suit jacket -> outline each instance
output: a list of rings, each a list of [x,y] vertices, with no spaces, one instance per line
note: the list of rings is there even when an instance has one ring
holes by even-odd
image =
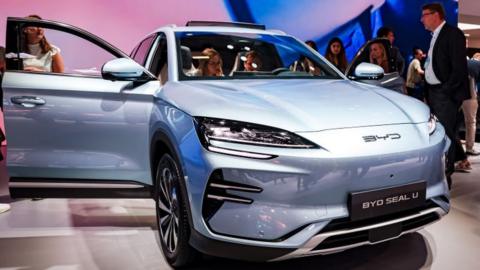
[[[456,27],[445,24],[441,30],[438,36],[433,49],[432,63],[434,73],[441,83],[441,87],[440,91],[442,91],[455,101],[460,103],[464,100],[470,98],[470,94],[468,81],[467,56],[465,36],[461,30]]]
[[[391,46],[390,51],[392,56],[395,60],[395,64],[396,68],[400,75],[403,75],[405,67],[405,60],[401,54],[399,48],[395,46]]]

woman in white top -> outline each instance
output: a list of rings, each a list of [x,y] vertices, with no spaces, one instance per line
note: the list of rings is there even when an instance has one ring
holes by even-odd
[[[44,34],[44,29],[40,27],[28,26],[23,29],[25,40],[24,52],[33,56],[23,60],[24,70],[29,71],[63,73],[64,67],[63,59],[60,54],[60,49],[48,42]],[[37,15],[28,15],[27,19],[41,19],[41,17]]]

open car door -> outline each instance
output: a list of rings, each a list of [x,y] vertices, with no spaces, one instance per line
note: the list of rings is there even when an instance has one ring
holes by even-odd
[[[401,93],[405,93],[404,84],[404,80],[399,73],[395,64],[395,59],[392,54],[391,49],[390,43],[388,39],[381,38],[377,38],[369,41],[362,46],[349,66],[346,71],[346,76],[351,79],[354,80],[387,88]],[[383,67],[384,71],[384,76],[376,80],[365,80],[355,76],[355,68],[362,63],[372,63],[371,56],[373,47],[379,48],[384,50],[387,61]]]
[[[125,54],[103,40],[85,31],[70,25],[51,21],[20,18],[8,18],[6,53],[7,69],[3,77],[2,86],[4,97],[5,127],[8,140],[7,153],[7,166],[10,179],[10,192],[13,197],[112,197],[115,191],[120,191],[127,195],[126,189],[142,187],[151,183],[150,166],[148,157],[149,119],[152,106],[153,93],[158,89],[159,84],[151,74],[138,65]],[[47,70],[41,71],[41,67],[29,68],[36,59],[26,34],[36,31],[42,33],[49,43],[63,59],[63,71]],[[104,73],[105,66],[113,67],[117,60],[134,67],[142,74],[135,78],[113,78],[113,73]],[[105,191],[109,191],[111,195],[105,195]]]

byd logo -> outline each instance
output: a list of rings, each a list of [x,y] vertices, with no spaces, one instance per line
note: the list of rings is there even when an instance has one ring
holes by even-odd
[[[388,139],[392,140],[396,140],[401,138],[401,135],[397,133],[389,133],[384,136],[374,135],[362,136],[363,140],[368,143],[369,142],[375,142],[380,140],[384,140],[385,141]]]

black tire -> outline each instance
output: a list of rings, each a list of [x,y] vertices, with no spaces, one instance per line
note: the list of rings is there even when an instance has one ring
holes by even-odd
[[[158,163],[155,184],[155,192],[156,212],[160,246],[167,261],[172,267],[182,267],[190,265],[199,257],[198,252],[189,245],[190,229],[186,204],[186,198],[183,197],[180,181],[184,180],[179,168],[178,162],[168,154],[164,154]]]

